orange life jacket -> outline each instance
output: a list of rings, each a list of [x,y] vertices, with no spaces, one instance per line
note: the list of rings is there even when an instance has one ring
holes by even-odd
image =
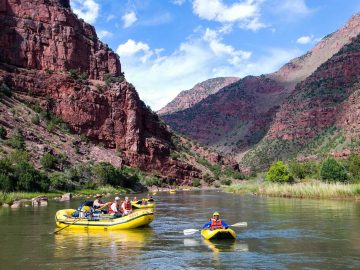
[[[223,227],[221,219],[215,220],[217,219],[211,218],[210,221],[211,219],[211,223],[210,228],[214,229],[221,228]]]
[[[131,202],[129,201],[127,202],[125,202],[124,205],[125,210],[130,211],[132,209]]]

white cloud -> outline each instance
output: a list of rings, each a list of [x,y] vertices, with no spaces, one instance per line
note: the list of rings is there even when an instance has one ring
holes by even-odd
[[[132,25],[138,20],[135,12],[134,11],[130,11],[132,12],[129,12],[122,16],[123,23],[123,27],[126,28],[130,27]]]
[[[171,1],[173,4],[181,6],[182,5],[187,1],[185,0],[171,0]]]
[[[230,24],[237,23],[240,28],[256,31],[263,28],[268,26],[260,21],[260,6],[265,0],[246,0],[238,1],[232,5],[228,5],[223,2],[223,0],[194,0],[193,5],[193,12],[201,18],[207,20]]]
[[[314,35],[305,35],[307,36],[302,36],[297,39],[296,42],[299,44],[305,45],[308,44],[314,44],[322,40],[320,39],[322,38],[315,38]]]
[[[75,13],[81,18],[85,20],[86,22],[91,24],[95,22],[99,14],[100,7],[98,3],[94,0],[71,0],[71,5],[74,12]]]
[[[107,23],[108,22],[112,20],[116,18],[115,17],[113,14],[109,14],[106,19]]]
[[[97,32],[98,36],[100,39],[108,37],[112,37],[113,35],[112,33],[106,30],[101,30]]]
[[[142,99],[156,111],[165,105],[170,101],[182,90],[189,89],[199,82],[213,77],[222,76],[238,76],[240,77],[251,74],[256,75],[272,72],[289,60],[300,54],[299,51],[285,50],[269,50],[266,57],[252,61],[252,53],[247,51],[237,49],[223,41],[223,36],[230,31],[229,27],[224,27],[216,30],[210,29],[199,29],[193,36],[188,38],[185,42],[181,43],[175,51],[168,53],[162,49],[151,48],[148,44],[140,41],[129,40],[118,47],[117,52],[120,56],[126,75],[127,79],[135,85]]]
[[[281,0],[278,7],[280,10],[289,12],[293,14],[295,13],[298,14],[309,14],[311,11],[309,7],[306,4],[305,0]]]

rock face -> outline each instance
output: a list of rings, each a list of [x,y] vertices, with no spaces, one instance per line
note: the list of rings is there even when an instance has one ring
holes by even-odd
[[[163,115],[169,114],[187,109],[188,108],[192,107],[207,97],[217,92],[221,89],[241,79],[237,77],[219,77],[217,78],[213,78],[197,84],[190,90],[183,91],[172,101],[163,108],[157,112],[158,114]]]
[[[289,136],[289,139],[303,136],[304,134],[292,135],[290,126],[283,127],[283,121],[277,126],[272,124],[277,112],[284,110],[284,106],[290,106],[293,112],[299,104],[290,104],[286,103],[289,97],[302,89],[301,83],[319,68],[342,48],[347,44],[351,43],[360,32],[360,13],[350,19],[340,30],[322,39],[313,49],[303,56],[293,60],[274,73],[257,77],[249,76],[223,88],[216,93],[204,99],[195,105],[182,111],[167,114],[162,117],[173,129],[190,137],[223,153],[235,153],[238,160],[242,160],[245,153],[264,138],[269,131],[268,137],[274,138],[281,135],[273,135],[275,130],[280,130],[284,129],[288,131],[285,136]],[[300,133],[315,132],[314,127],[321,128],[329,125],[323,121],[327,117],[331,118],[335,112],[329,107],[325,110],[321,110],[324,115],[322,122],[313,123],[308,131],[304,131],[301,123],[298,129]],[[333,69],[321,67],[331,74],[335,74]],[[288,115],[282,115],[285,122]],[[296,125],[298,121],[294,121],[291,125]],[[314,81],[320,78],[316,77],[312,77]],[[334,121],[330,119],[326,121]],[[311,115],[313,114],[306,110]]]
[[[114,76],[119,76],[121,72],[121,68],[118,56],[104,44],[98,40],[94,27],[77,18],[70,10],[69,0],[4,0],[0,2],[0,18],[1,22],[0,37],[0,50],[1,60],[9,64],[23,68],[42,70],[61,71],[66,71],[74,69],[88,74],[90,79],[103,79],[105,74],[109,73]]]
[[[122,164],[136,166],[143,170],[156,172],[165,177],[182,181],[189,181],[194,177],[200,177],[199,172],[193,166],[170,158],[170,152],[173,146],[170,133],[165,125],[161,124],[157,115],[147,108],[140,99],[135,89],[123,76],[118,56],[99,40],[93,27],[78,18],[70,9],[68,0],[0,0],[0,80],[10,87],[17,99],[28,104],[38,104],[45,110],[49,110],[68,123],[73,132],[87,135],[92,141],[102,143],[105,147],[118,150],[121,154]]]

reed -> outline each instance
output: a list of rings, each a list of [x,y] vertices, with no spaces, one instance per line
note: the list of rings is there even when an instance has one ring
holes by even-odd
[[[250,181],[231,186],[224,190],[228,192],[248,194],[253,194],[277,197],[309,198],[330,199],[360,199],[360,184],[332,183],[326,183],[318,181],[303,182],[292,184],[285,184],[261,182],[262,183]]]

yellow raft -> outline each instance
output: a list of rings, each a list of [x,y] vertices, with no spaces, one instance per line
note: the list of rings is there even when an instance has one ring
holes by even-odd
[[[169,192],[171,194],[175,194],[176,193],[176,189],[170,189]]]
[[[89,220],[86,218],[75,218],[71,215],[77,210],[73,209],[66,209],[57,211],[55,217],[56,225],[61,228],[68,227],[69,229],[96,230],[117,230],[132,229],[148,225],[154,220],[154,213],[153,209],[149,208],[150,209],[139,210],[132,213],[126,216],[118,218],[112,218],[107,215],[101,215],[98,220]]]
[[[156,205],[154,201],[152,200],[154,202],[150,202],[147,200],[146,199],[147,203],[146,205],[142,205],[142,201],[131,201],[131,204],[133,209],[141,209],[154,208]]]
[[[228,228],[229,229],[213,229],[215,230],[205,229],[201,230],[201,234],[204,238],[208,240],[219,239],[236,239],[236,234],[232,229]]]

